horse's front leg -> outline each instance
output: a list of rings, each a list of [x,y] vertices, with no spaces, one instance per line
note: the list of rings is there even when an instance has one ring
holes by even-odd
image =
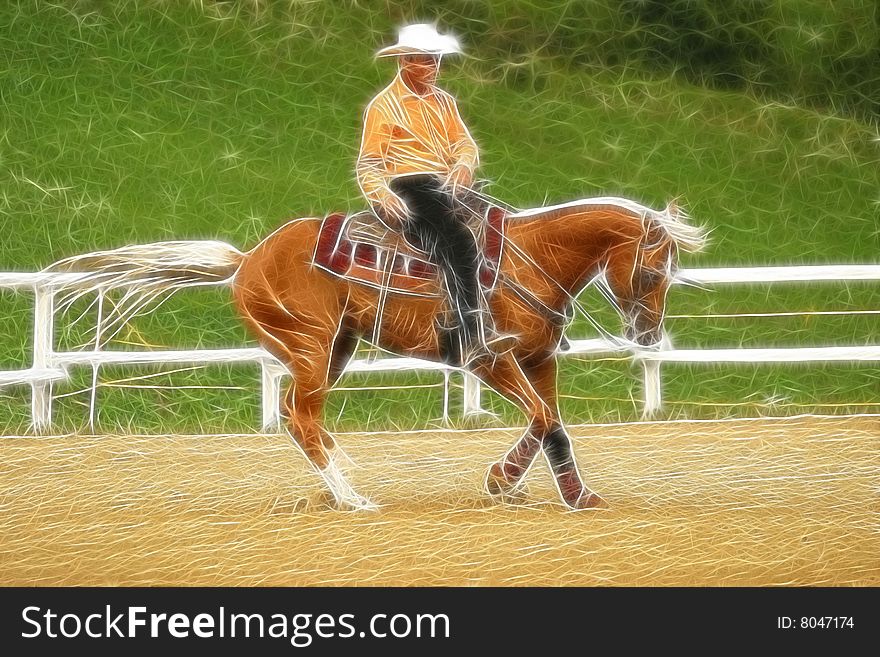
[[[485,485],[487,491],[490,495],[503,497],[514,496],[520,491],[523,479],[534,462],[542,447],[541,437],[530,427],[516,444],[498,461],[491,466],[486,474]]]
[[[558,490],[564,502],[573,509],[584,509],[607,508],[607,503],[598,495],[585,486],[580,476],[575,460],[570,439],[561,424],[544,435],[541,444],[554,478]]]
[[[603,500],[584,485],[578,472],[570,440],[562,425],[558,410],[556,384],[556,359],[551,355],[539,361],[528,363],[519,370],[527,380],[530,387],[541,401],[544,409],[543,413],[532,415],[532,422],[524,435],[500,460],[491,466],[486,478],[486,490],[493,495],[508,495],[516,491],[539,453],[543,450],[552,471],[557,488],[564,502],[573,509],[586,509],[607,506]],[[498,365],[497,360],[493,367],[487,368],[482,374],[501,392],[510,387],[511,380]],[[514,402],[518,401],[518,397],[507,394]]]

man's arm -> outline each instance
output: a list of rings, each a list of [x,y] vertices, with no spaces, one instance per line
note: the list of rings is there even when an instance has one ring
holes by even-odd
[[[356,177],[363,194],[373,207],[380,219],[391,228],[396,228],[407,219],[409,213],[404,201],[391,190],[388,183],[387,159],[393,125],[386,120],[375,99],[368,107],[365,113],[365,124],[360,153],[356,165]]]
[[[357,181],[365,197],[374,205],[382,205],[389,195],[393,194],[386,182],[386,161],[387,149],[391,135],[391,126],[385,120],[375,100],[366,109],[364,119],[364,129],[360,151],[356,165],[356,173]]]
[[[480,153],[477,148],[477,144],[462,120],[453,96],[447,96],[448,108],[448,115],[447,126],[453,159],[452,168],[461,167],[470,172],[471,182],[475,171],[480,164]]]

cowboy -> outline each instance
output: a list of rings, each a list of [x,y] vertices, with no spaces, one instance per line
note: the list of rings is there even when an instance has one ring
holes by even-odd
[[[426,252],[443,271],[446,290],[453,309],[457,333],[444,347],[449,360],[461,364],[492,352],[493,339],[487,342],[482,297],[478,278],[480,254],[473,235],[463,220],[467,212],[461,201],[463,194],[473,183],[479,156],[477,146],[462,120],[453,97],[435,85],[442,56],[462,52],[455,37],[439,34],[432,25],[414,24],[400,29],[398,43],[378,51],[377,57],[398,57],[398,76],[372,100],[365,111],[363,137],[356,168],[358,184],[378,217],[392,229],[400,231],[409,242]]]

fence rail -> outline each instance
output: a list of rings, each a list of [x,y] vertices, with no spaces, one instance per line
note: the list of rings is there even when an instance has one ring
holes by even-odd
[[[93,368],[93,379],[90,417],[93,422],[98,367],[111,364],[256,363],[261,369],[263,430],[276,430],[280,420],[281,381],[287,372],[277,360],[261,348],[132,351],[90,350],[57,353],[54,348],[54,290],[58,285],[82,280],[87,274],[69,273],[0,272],[0,289],[28,290],[34,293],[33,359],[30,368],[0,372],[0,385],[29,384],[32,392],[31,415],[34,430],[42,432],[51,429],[53,383],[66,379],[69,366],[87,366]],[[661,363],[734,363],[854,361],[880,361],[880,345],[776,348],[688,349],[639,350],[603,339],[569,339],[570,348],[559,355],[630,354],[643,368],[643,413],[650,416],[662,406]],[[880,265],[818,265],[798,266],[682,269],[675,282],[695,285],[746,284],[796,282],[832,282],[880,280]],[[443,364],[412,358],[387,357],[376,359],[357,359],[349,362],[346,372],[437,371],[444,374],[443,418],[449,419],[449,375],[452,370]],[[464,413],[481,412],[481,385],[475,377],[466,373],[464,380]]]

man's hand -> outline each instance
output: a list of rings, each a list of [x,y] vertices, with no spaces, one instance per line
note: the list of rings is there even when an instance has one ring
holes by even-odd
[[[391,229],[399,229],[409,217],[409,211],[404,201],[397,194],[390,193],[382,199],[377,213],[382,221],[386,223]]]
[[[443,185],[450,189],[455,196],[460,188],[469,188],[473,182],[473,174],[468,166],[461,164],[455,164],[450,170]]]

